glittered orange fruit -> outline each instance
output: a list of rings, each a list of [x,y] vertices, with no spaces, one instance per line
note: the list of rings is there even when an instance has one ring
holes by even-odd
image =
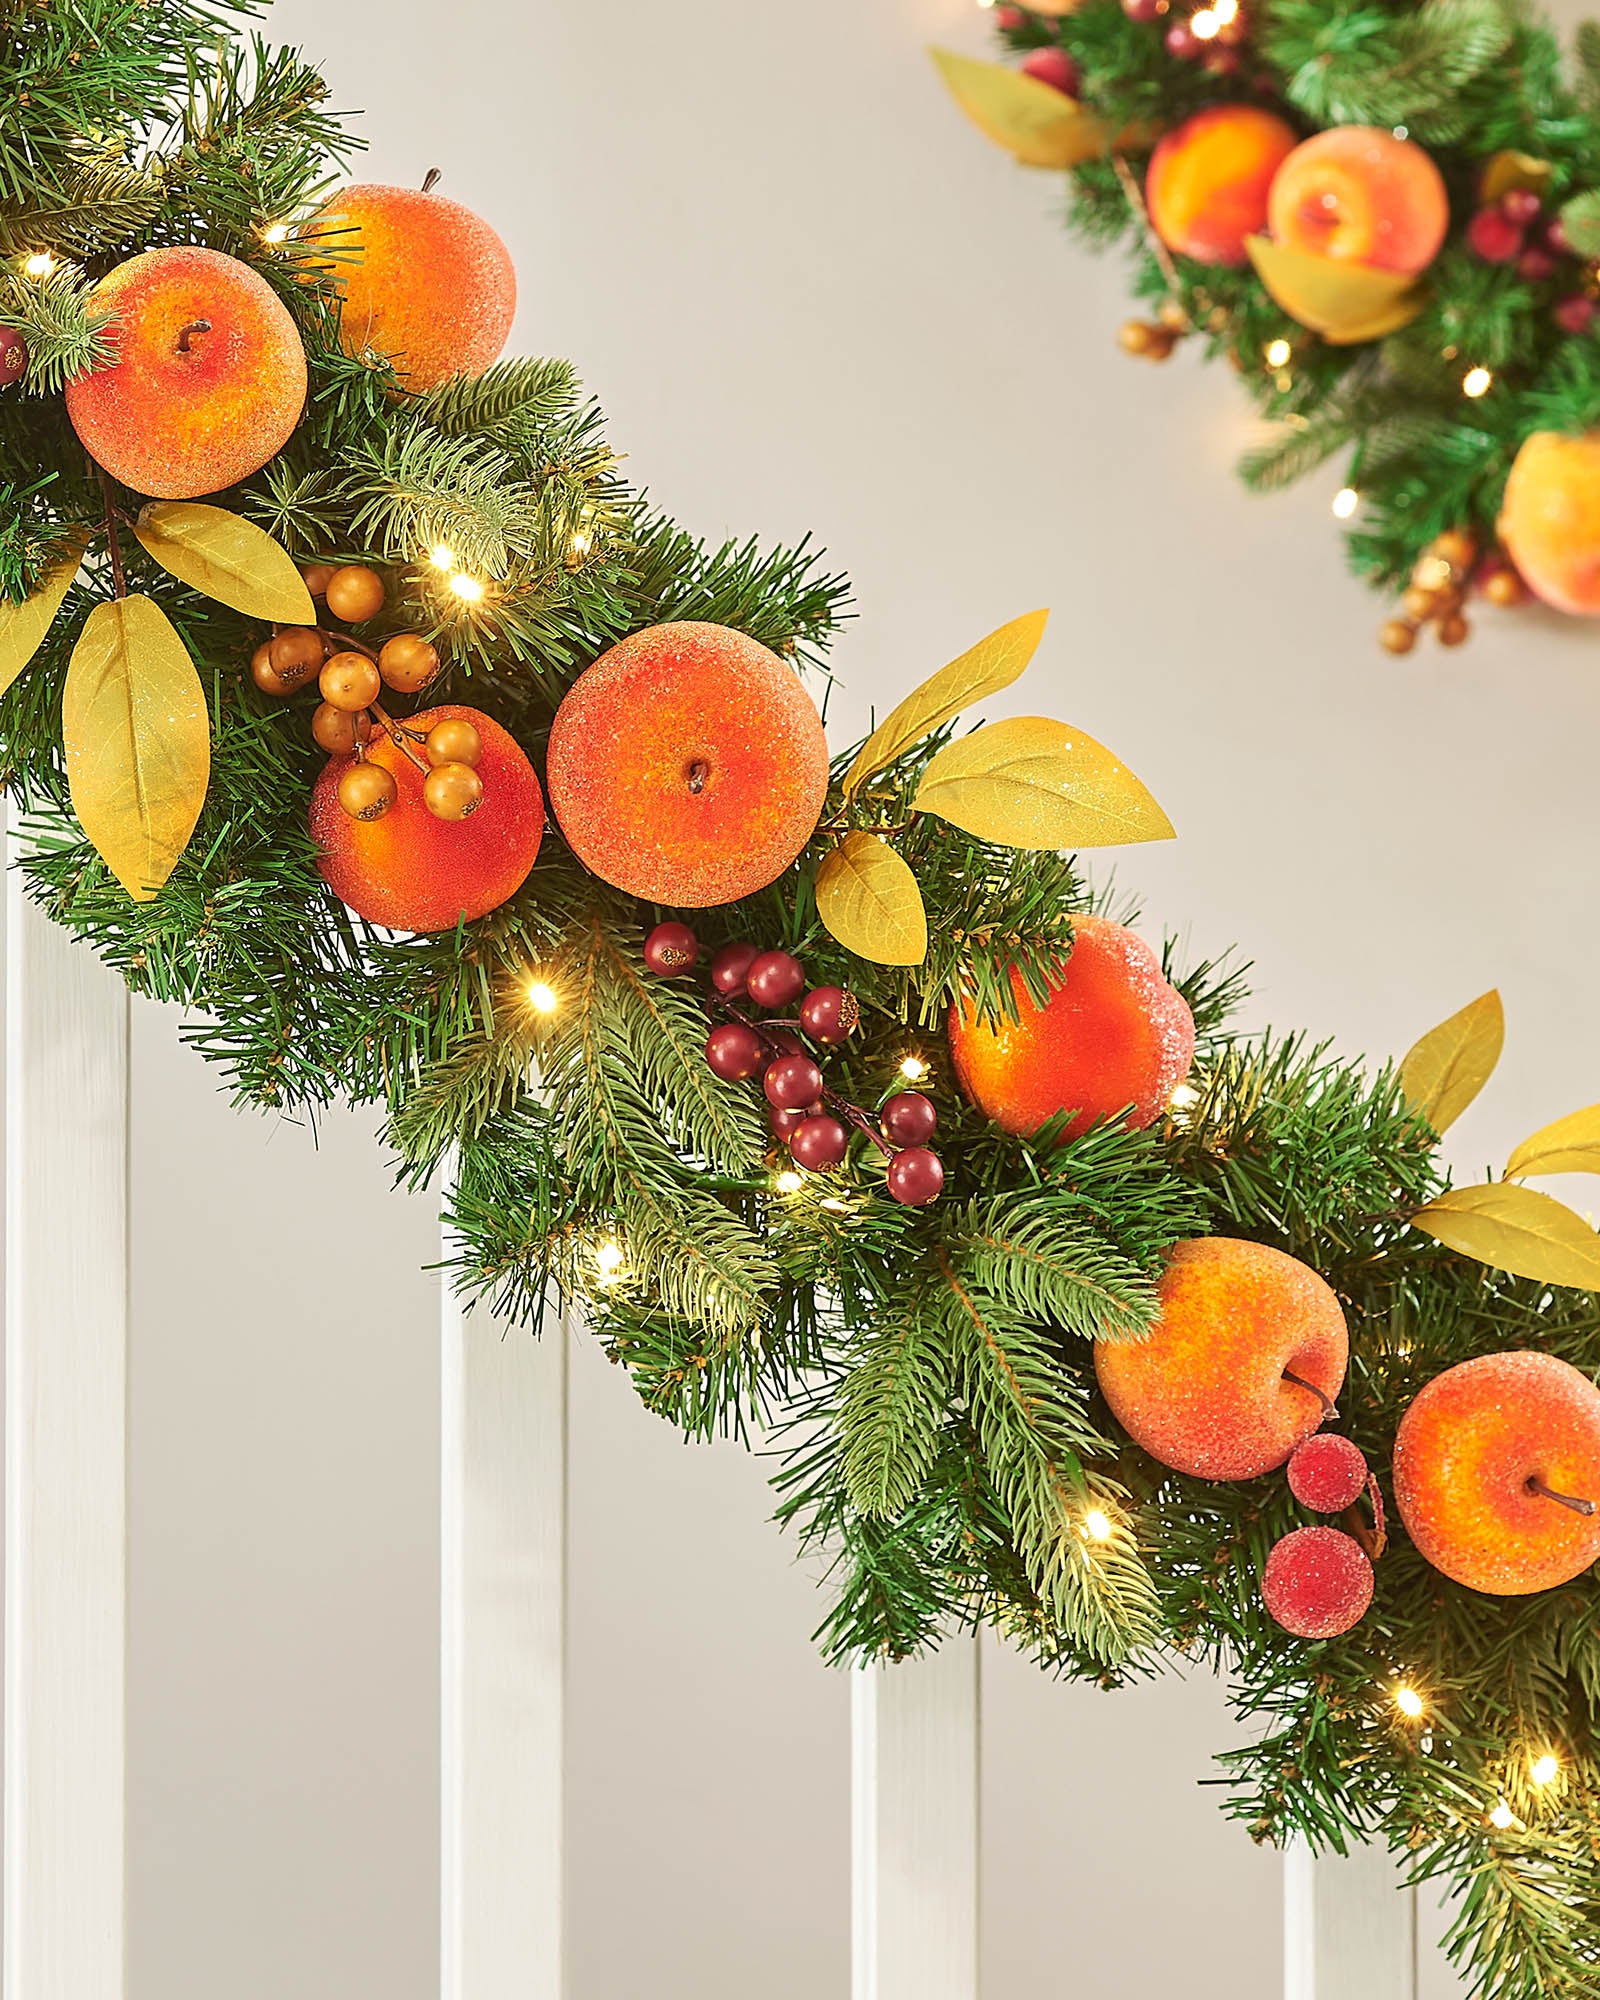
[[[725,626],[684,620],[648,628],[620,642],[583,673],[565,696],[551,729],[546,770],[552,811],[576,856],[599,878],[638,897],[669,906],[692,908],[733,902],[771,883],[793,863],[816,827],[827,790],[829,763],[825,734],[815,706],[792,667],[754,640]]]
[[[405,719],[406,728],[424,734],[442,720],[470,721],[482,739],[477,771],[483,785],[482,801],[468,818],[444,821],[428,811],[423,795],[424,775],[381,731],[373,733],[368,760],[393,773],[399,792],[384,816],[370,822],[353,819],[339,806],[338,785],[353,759],[333,756],[316,780],[310,806],[310,831],[321,852],[319,865],[326,883],[346,905],[373,924],[400,931],[430,934],[485,915],[513,895],[529,874],[540,848],[545,818],[541,787],[527,756],[503,727],[476,709],[444,704]]]
[[[1420,274],[1439,253],[1449,226],[1449,202],[1444,180],[1430,156],[1417,143],[1381,127],[1340,126],[1320,131],[1297,146],[1279,168],[1270,188],[1268,215],[1273,238],[1289,248],[1404,274]]]
[[[1396,1505],[1412,1542],[1430,1563],[1460,1584],[1494,1595],[1523,1595],[1569,1582],[1600,1560],[1600,1389],[1582,1372],[1556,1357],[1530,1350],[1483,1355],[1455,1365],[1429,1381],[1408,1407],[1397,1431],[1393,1467]]]
[[[1241,266],[1247,261],[1246,239],[1266,227],[1268,190],[1281,163],[1295,148],[1298,136],[1284,120],[1252,105],[1218,105],[1196,113],[1159,141],[1151,157],[1145,186],[1151,224],[1169,248],[1207,264]]]
[[[434,192],[361,183],[336,194],[318,217],[314,232],[335,255],[334,272],[342,293],[341,340],[348,353],[370,350],[387,358],[410,391],[424,391],[458,374],[478,376],[502,354],[516,311],[516,279],[511,257],[497,233],[471,210]]]
[[[1570,615],[1600,615],[1600,431],[1574,436],[1538,431],[1522,440],[1506,484],[1497,533],[1526,583],[1542,601]]]
[[[143,252],[116,267],[93,289],[89,309],[113,314],[114,362],[68,382],[64,394],[70,421],[88,452],[115,479],[143,494],[161,498],[189,498],[221,491],[257,471],[280,450],[294,429],[306,400],[307,370],[303,346],[291,315],[259,274],[238,260],[204,247],[176,246]]]
[[[1073,1136],[1101,1118],[1125,1112],[1131,1125],[1142,1127],[1157,1118],[1189,1071],[1194,1051],[1194,1022],[1187,1003],[1165,977],[1155,953],[1133,930],[1100,917],[1087,915],[1072,918],[1073,949],[1045,1006],[1034,1005],[1018,973],[1011,976],[1019,1014],[1018,1021],[979,1022],[971,1002],[949,1014],[948,1033],[957,1076],[967,1096],[1005,1131],[1028,1134],[1059,1112],[1072,1112],[1065,1133]]]
[[[1173,1250],[1159,1285],[1160,1318],[1144,1340],[1095,1343],[1095,1364],[1100,1387],[1119,1423],[1153,1458],[1175,1470],[1210,1480],[1247,1480],[1277,1468],[1319,1427],[1344,1380],[1349,1354],[1347,1324],[1335,1293],[1312,1268],[1269,1246],[1224,1237],[1183,1241]]]

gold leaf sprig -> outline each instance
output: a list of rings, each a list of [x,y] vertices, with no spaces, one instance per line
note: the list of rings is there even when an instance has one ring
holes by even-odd
[[[5,692],[33,659],[55,619],[81,567],[87,541],[78,539],[48,568],[31,594],[21,604],[0,603],[0,694]]]
[[[314,602],[292,558],[275,539],[251,522],[227,510],[203,503],[157,501],[146,504],[134,525],[134,533],[151,558],[180,581],[216,601],[248,616],[282,624],[315,625]]]
[[[1457,1252],[1489,1266],[1544,1283],[1600,1292],[1600,1234],[1568,1204],[1522,1184],[1525,1177],[1566,1172],[1600,1172],[1600,1106],[1592,1106],[1546,1125],[1513,1149],[1500,1180],[1448,1189],[1413,1214],[1412,1225]],[[1499,994],[1490,990],[1424,1036],[1401,1062],[1400,1081],[1405,1100],[1441,1134],[1475,1099],[1495,1069],[1504,1045],[1504,1015]]]
[[[941,746],[930,759],[910,803],[910,814],[935,816],[985,842],[1024,850],[1114,845],[1173,837],[1171,822],[1143,785],[1111,752],[1082,732],[1048,718],[1024,717],[989,725]],[[843,815],[824,829],[841,837],[820,863],[817,878],[818,915],[829,932],[856,955],[884,965],[922,964],[927,948],[927,915],[915,874],[888,837],[903,828],[848,823],[867,806],[866,783],[950,722],[974,701],[1014,684],[1030,662],[1043,635],[1049,613],[1037,610],[1003,625],[914,689],[868,737],[842,779]]]
[[[1061,91],[1019,71],[935,47],[929,51],[951,95],[968,117],[984,134],[1025,166],[1064,170],[1107,152],[1112,142],[1111,128]]]

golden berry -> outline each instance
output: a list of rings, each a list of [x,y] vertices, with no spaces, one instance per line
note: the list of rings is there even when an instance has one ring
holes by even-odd
[[[452,763],[476,767],[482,754],[482,741],[478,731],[471,723],[461,718],[448,718],[436,724],[428,733],[425,747],[430,764],[437,767]]]
[[[377,698],[381,690],[381,681],[377,667],[363,655],[350,651],[336,653],[321,670],[319,685],[324,701],[335,708],[349,712],[365,709]]]
[[[391,637],[379,651],[379,667],[383,682],[396,692],[409,694],[421,691],[438,673],[440,661],[436,649],[417,633],[402,633]]]
[[[334,755],[351,755],[359,743],[365,743],[371,735],[372,725],[370,718],[362,711],[347,711],[323,701],[312,716],[312,731],[314,739],[320,747]]]
[[[340,806],[348,817],[362,821],[373,821],[385,816],[398,793],[397,782],[392,772],[372,762],[362,761],[351,765],[339,778],[338,797]]]
[[[293,692],[293,688],[280,677],[271,661],[271,642],[267,641],[258,646],[252,655],[250,666],[251,675],[257,687],[265,694],[274,698],[285,698]]]
[[[284,684],[292,689],[302,685],[321,669],[325,655],[325,647],[320,633],[310,627],[287,627],[270,641],[272,664]]]
[[[424,802],[428,811],[436,818],[449,821],[464,820],[477,810],[483,799],[483,782],[472,767],[463,763],[445,763],[431,770],[424,783]]]
[[[307,589],[314,598],[325,598],[328,584],[336,573],[335,567],[327,564],[311,564],[303,567],[301,573]]]
[[[385,586],[375,571],[360,565],[347,565],[334,571],[326,583],[324,594],[329,611],[346,622],[360,622],[375,616],[383,607],[385,600]]]
[[[1397,618],[1387,621],[1381,628],[1379,634],[1380,643],[1387,652],[1396,655],[1408,654],[1414,647],[1417,635],[1415,626],[1406,620]]]

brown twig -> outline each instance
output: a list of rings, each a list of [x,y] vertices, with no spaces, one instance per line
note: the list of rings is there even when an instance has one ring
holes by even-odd
[[[104,505],[104,522],[115,597],[120,600],[127,596],[126,579],[117,525],[118,511],[115,503],[113,485],[109,474],[97,463],[96,468],[101,487]]]
[[[1182,283],[1175,262],[1151,223],[1142,191],[1122,152],[1113,150],[1111,157],[1112,164],[1129,205],[1145,237],[1147,246],[1161,271],[1172,298],[1182,304]]]

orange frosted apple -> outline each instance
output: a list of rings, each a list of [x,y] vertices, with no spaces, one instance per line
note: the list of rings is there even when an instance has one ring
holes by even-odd
[[[1152,226],[1170,249],[1208,264],[1242,266],[1247,260],[1246,239],[1266,227],[1269,189],[1281,164],[1297,145],[1296,134],[1285,121],[1269,112],[1242,104],[1225,104],[1199,111],[1161,139],[1151,156],[1146,183],[1146,198]]]
[[[1173,1250],[1159,1285],[1160,1317],[1144,1340],[1095,1343],[1095,1365],[1101,1389],[1118,1422],[1153,1458],[1175,1470],[1209,1480],[1246,1480],[1276,1469],[1322,1423],[1344,1380],[1349,1352],[1347,1327],[1337,1297],[1317,1272],[1281,1251],[1249,1241],[1207,1237],[1181,1243]]]
[[[645,629],[619,642],[581,674],[560,704],[549,738],[547,774],[552,811],[577,858],[601,879],[640,898],[675,907],[702,907],[734,902],[774,881],[795,860],[816,827],[828,785],[829,753],[817,709],[791,666],[754,640],[728,627],[682,620]]]
[[[1448,1369],[1425,1385],[1405,1412],[1396,1435],[1393,1470],[1396,1502],[1407,1532],[1420,1553],[1447,1577],[1492,1595],[1524,1595],[1569,1582],[1600,1560],[1600,1391],[1586,1375],[1558,1358],[1530,1350],[1479,1356]]]
[[[1498,528],[1499,537],[1525,582],[1542,601],[1563,612],[1579,615],[1600,615],[1600,432],[1573,436],[1536,431],[1521,443],[1508,477]]]
[[[1296,147],[1280,165],[1269,192],[1268,221],[1274,239],[1293,249],[1399,273],[1418,274],[1431,263],[1443,243],[1449,224],[1448,195],[1437,167],[1423,148],[1380,127],[1341,126],[1319,132]]]
[[[1147,1126],[1160,1114],[1190,1069],[1194,1048],[1194,1020],[1184,999],[1165,977],[1155,953],[1133,930],[1096,915],[1072,918],[1073,946],[1044,1007],[1034,1005],[1018,972],[1011,975],[1018,1021],[981,1022],[971,1001],[950,1011],[948,1033],[956,1074],[968,1097],[1007,1132],[1027,1134],[1061,1111],[1072,1112],[1064,1133],[1072,1137],[1100,1119],[1124,1112],[1131,1126]]]
[[[304,348],[290,314],[259,274],[238,260],[204,247],[176,246],[143,252],[116,267],[93,289],[89,309],[113,314],[114,361],[67,383],[64,397],[70,420],[89,454],[114,478],[141,493],[160,498],[186,498],[218,492],[258,471],[285,444],[299,419],[306,396],[307,372]]]
[[[350,354],[371,350],[389,359],[409,390],[426,391],[456,374],[479,375],[502,353],[516,310],[516,279],[509,252],[495,231],[471,210],[431,191],[421,190],[370,184],[353,185],[334,197],[318,217],[315,233],[338,255],[334,271],[343,295],[340,339]]]
[[[537,858],[546,819],[540,785],[528,758],[504,727],[475,709],[444,704],[405,719],[404,728],[421,736],[446,720],[470,722],[482,743],[476,768],[483,797],[467,816],[444,820],[428,810],[424,797],[426,774],[381,731],[373,731],[365,760],[392,774],[398,790],[383,816],[368,820],[351,818],[339,803],[339,783],[355,762],[348,756],[331,756],[312,790],[309,830],[321,851],[319,866],[326,883],[346,905],[373,924],[400,931],[431,934],[480,917],[502,904],[522,885]],[[414,744],[425,767],[428,757]]]

